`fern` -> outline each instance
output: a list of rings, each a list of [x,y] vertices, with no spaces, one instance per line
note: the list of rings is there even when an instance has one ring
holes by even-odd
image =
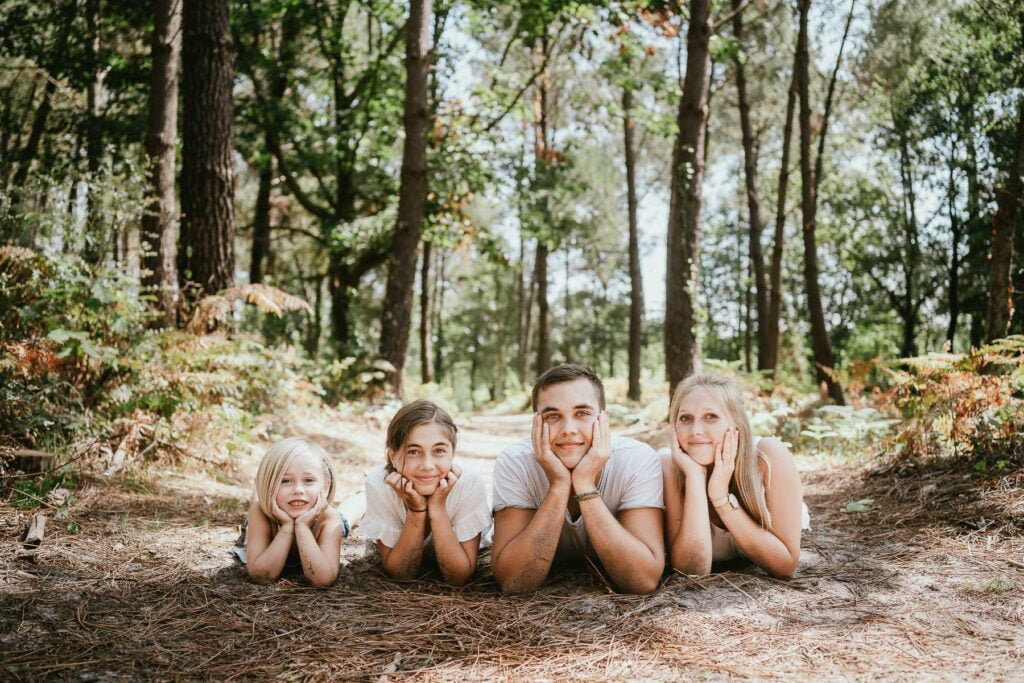
[[[188,325],[188,330],[197,335],[210,333],[227,320],[232,312],[235,300],[256,306],[259,311],[281,316],[286,312],[301,310],[312,314],[312,309],[305,300],[272,286],[264,284],[248,284],[229,288],[217,294],[208,296],[202,299],[197,306],[194,314]]]

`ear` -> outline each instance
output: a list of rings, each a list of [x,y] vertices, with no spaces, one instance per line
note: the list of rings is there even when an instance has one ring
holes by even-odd
[[[393,469],[397,470],[394,459],[395,454],[394,450],[390,448],[386,448],[386,456],[388,464],[390,464]]]

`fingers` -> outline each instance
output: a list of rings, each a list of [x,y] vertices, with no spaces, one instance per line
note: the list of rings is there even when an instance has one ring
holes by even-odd
[[[453,463],[452,467],[450,471],[455,473],[456,477],[461,477],[462,473],[462,468],[456,464]]]
[[[542,426],[542,445],[543,451],[546,456],[554,456],[550,446],[550,425],[543,421]]]

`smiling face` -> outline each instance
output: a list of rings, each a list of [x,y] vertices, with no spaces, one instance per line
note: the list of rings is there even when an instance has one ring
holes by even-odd
[[[319,458],[307,453],[298,453],[290,462],[282,475],[276,495],[277,505],[287,514],[294,519],[307,512],[316,505],[318,496],[322,493],[326,495],[326,482],[323,461]]]
[[[399,453],[389,454],[393,466],[402,476],[412,482],[414,488],[420,495],[427,496],[433,494],[442,478],[446,476],[451,469],[454,455],[454,448],[448,433],[443,426],[435,422],[430,422],[414,426]]]
[[[585,377],[568,382],[564,382],[550,385],[541,390],[537,398],[537,409],[549,431],[549,441],[552,451],[568,469],[573,470],[590,448],[593,436],[594,424],[600,414],[599,399],[595,385]]]
[[[727,429],[735,425],[728,415],[725,406],[709,391],[698,387],[685,396],[680,403],[675,419],[675,431],[680,446],[693,460],[702,465],[713,465],[716,445],[722,442]]]

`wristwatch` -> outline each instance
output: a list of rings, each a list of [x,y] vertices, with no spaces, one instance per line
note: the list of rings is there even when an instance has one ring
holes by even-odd
[[[739,509],[740,505],[735,494],[730,493],[727,497],[712,499],[711,500],[712,505],[716,512],[723,512],[732,509]]]

